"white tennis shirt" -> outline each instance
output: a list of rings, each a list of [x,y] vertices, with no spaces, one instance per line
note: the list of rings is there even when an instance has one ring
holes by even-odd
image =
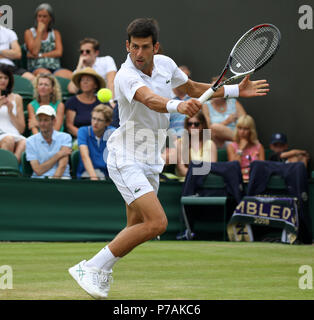
[[[120,126],[111,136],[107,144],[109,152],[115,152],[118,158],[131,159],[153,165],[157,165],[160,171],[162,170],[164,163],[161,157],[161,152],[166,136],[166,132],[169,126],[169,113],[160,113],[150,109],[147,106],[133,99],[137,90],[144,86],[148,87],[156,94],[169,99],[173,96],[173,89],[187,82],[189,77],[181,70],[171,58],[163,55],[154,55],[154,65],[151,76],[146,75],[135,67],[129,55],[122,65],[115,78],[115,96],[118,101],[119,110]]]

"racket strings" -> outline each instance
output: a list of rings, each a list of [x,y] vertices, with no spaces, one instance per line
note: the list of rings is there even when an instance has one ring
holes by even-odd
[[[232,56],[232,60],[230,68],[232,72],[237,73],[244,73],[256,69],[260,67],[271,58],[277,49],[280,41],[280,35],[279,31],[275,28],[271,26],[265,26],[254,30],[247,34],[238,42],[233,51]]]

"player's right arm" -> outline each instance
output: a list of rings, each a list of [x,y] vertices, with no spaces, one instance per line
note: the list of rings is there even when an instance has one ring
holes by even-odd
[[[164,113],[168,113],[167,107],[167,103],[168,103],[170,99],[165,98],[156,94],[149,88],[145,86],[143,86],[136,90],[134,97],[135,100],[140,102],[149,108],[157,112]],[[183,101],[178,105],[177,109],[179,113],[185,114],[191,117],[195,115],[202,107],[202,104],[198,100],[194,99],[189,99],[188,101]]]

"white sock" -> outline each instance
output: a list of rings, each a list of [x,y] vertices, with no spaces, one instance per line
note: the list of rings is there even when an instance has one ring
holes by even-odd
[[[94,257],[87,261],[85,265],[88,267],[95,267],[99,269],[103,269],[110,272],[113,267],[113,266],[120,258],[113,255],[108,246],[106,246],[106,247],[100,250]]]

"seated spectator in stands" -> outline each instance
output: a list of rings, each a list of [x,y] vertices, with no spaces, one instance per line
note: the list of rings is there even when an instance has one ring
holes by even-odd
[[[170,131],[178,137],[179,137],[183,134],[184,128],[184,122],[186,115],[176,112],[174,113],[170,113],[170,122],[169,127]],[[184,101],[189,99],[190,97],[183,92],[179,87],[173,89],[174,95],[175,95],[174,99],[182,100]],[[187,66],[182,65],[182,66],[178,67],[185,73],[186,73],[189,78],[190,78],[191,74],[191,72]]]
[[[15,154],[16,158],[20,162],[22,153],[25,149],[25,138],[22,134],[25,129],[25,123],[23,107],[23,100],[21,96],[12,92],[14,85],[14,77],[10,67],[4,64],[0,64],[0,148],[10,151]]]
[[[105,87],[105,83],[104,79],[91,68],[87,67],[87,68],[77,72],[73,75],[72,80],[77,87],[82,91],[75,96],[73,96],[65,102],[66,112],[66,123],[67,131],[75,138],[77,137],[78,129],[82,126],[87,126],[91,124],[91,113],[95,106],[101,103],[100,102],[95,95],[98,90]]]
[[[33,135],[39,132],[39,127],[38,122],[36,116],[36,112],[41,105],[49,105],[53,107],[56,112],[56,119],[54,129],[58,131],[63,131],[63,126],[65,110],[65,107],[62,101],[62,95],[60,86],[58,81],[53,75],[49,74],[41,74],[36,76],[34,83],[34,99],[27,105],[28,115],[28,127],[31,131]]]
[[[289,163],[294,162],[298,162],[300,161],[304,163],[307,168],[310,158],[309,154],[306,150],[294,149],[289,150],[289,148],[286,135],[282,133],[274,133],[271,137],[270,145],[269,146],[273,153],[270,157],[271,162],[272,161],[279,161]]]
[[[22,68],[18,68],[15,64],[13,60],[20,60],[22,56],[21,48],[18,42],[18,38],[16,33],[12,30],[7,28],[0,25],[0,33],[1,37],[0,48],[0,63],[10,66],[12,73],[23,77],[31,81],[34,79],[33,74]],[[0,11],[0,17],[4,14]]]
[[[243,180],[245,182],[249,182],[249,177],[250,163],[255,160],[265,160],[265,153],[264,148],[258,140],[256,128],[254,119],[248,115],[242,115],[238,120],[236,125],[234,142],[227,145],[227,152],[229,161],[234,161],[236,160],[240,162]]]
[[[165,147],[162,153],[162,157],[165,162],[165,166],[163,172],[174,171],[176,164],[171,163],[171,159],[177,159],[177,139],[181,137],[184,132],[184,122],[187,115],[176,112],[174,113],[170,113],[169,124],[169,129],[167,133],[168,135]],[[179,87],[173,89],[174,99],[176,99],[184,101],[189,99],[190,97],[183,92]],[[191,72],[187,66],[182,65],[178,67],[190,78]]]
[[[113,112],[111,107],[100,104],[92,110],[91,126],[84,126],[79,128],[78,133],[78,143],[80,154],[80,159],[77,170],[77,177],[88,178],[92,180],[100,180],[105,179],[109,176],[108,173],[106,161],[106,151],[105,151],[108,138],[115,129],[114,127],[110,126],[112,119],[112,114]]]
[[[213,98],[205,102],[205,103],[202,109],[203,111],[209,127],[212,131],[212,139],[216,144],[219,149],[225,147],[225,141],[233,141],[236,124],[237,119],[246,113],[241,103],[234,98],[227,99],[223,97],[218,98]],[[217,80],[217,76],[212,79],[213,84]]]
[[[79,71],[87,67],[93,68],[106,82],[107,87],[111,90],[114,97],[114,80],[117,70],[117,68],[114,60],[111,56],[107,56],[99,57],[100,50],[100,46],[99,42],[95,39],[91,38],[84,38],[80,43],[80,54],[78,62],[76,69],[74,73]],[[68,92],[75,94],[78,92],[79,88],[71,81],[68,86]]]
[[[52,7],[48,3],[43,3],[36,8],[35,13],[35,18],[34,27],[26,30],[24,34],[24,40],[27,48],[28,68],[29,71],[36,75],[43,73],[52,73],[56,76],[59,76],[64,78],[71,79],[72,75],[71,71],[61,67],[60,59],[63,54],[63,47],[61,35],[59,31],[53,28],[55,19]]]
[[[202,111],[199,111],[196,115],[190,118],[186,117],[184,125],[186,131],[183,135],[177,142],[177,176],[185,177],[187,173],[190,161],[196,161],[217,162],[217,149],[215,143],[209,139],[204,129],[208,129],[207,125],[206,120]]]
[[[27,138],[26,145],[26,158],[30,163],[33,170],[32,178],[42,178],[46,177],[59,178],[70,178],[69,157],[72,150],[72,137],[67,133],[61,132],[54,130],[56,119],[56,113],[53,107],[47,105],[43,105],[37,110],[36,114],[38,121],[40,132]]]

